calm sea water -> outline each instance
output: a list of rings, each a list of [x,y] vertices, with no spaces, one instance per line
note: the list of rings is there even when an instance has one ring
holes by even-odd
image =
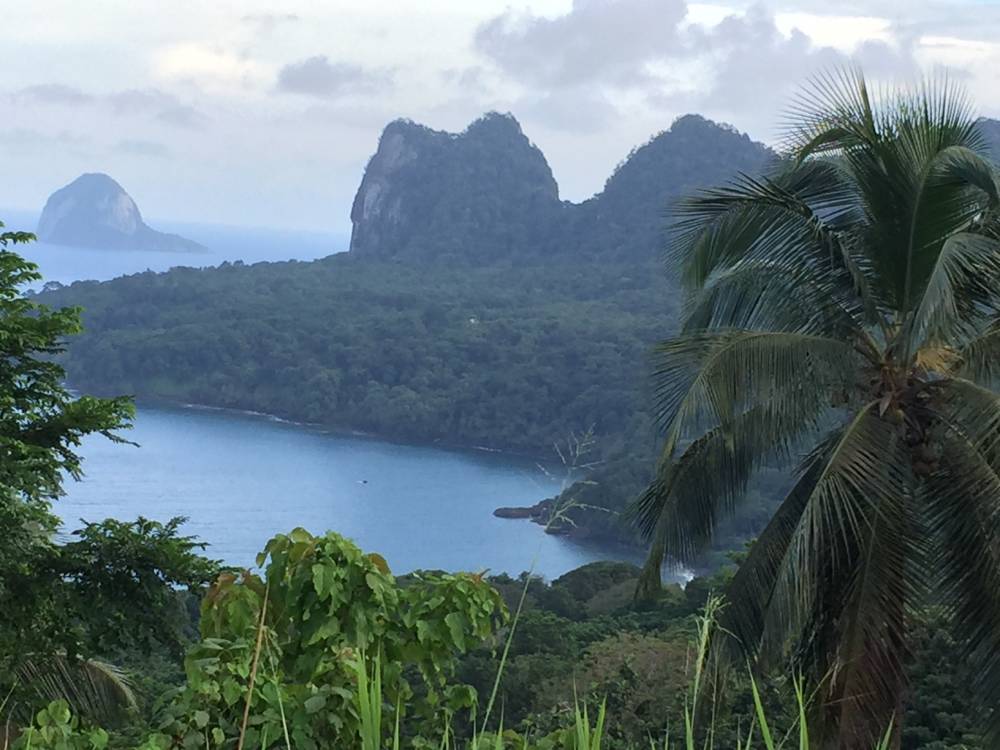
[[[44,282],[55,281],[66,284],[79,280],[103,280],[146,271],[165,271],[178,266],[201,267],[215,266],[225,261],[242,261],[249,264],[262,261],[295,260],[312,260],[347,250],[350,236],[338,234],[257,228],[245,228],[203,224],[193,224],[151,220],[150,224],[157,230],[175,233],[203,244],[208,250],[203,253],[175,253],[69,247],[37,242],[18,246],[16,251],[40,266]],[[6,225],[5,230],[35,231],[38,217],[36,213],[0,210],[0,218]]]
[[[101,438],[89,439],[84,446],[86,476],[82,482],[67,484],[68,495],[56,505],[68,531],[78,527],[77,519],[98,520],[107,517],[134,519],[138,514],[163,521],[179,514],[190,518],[185,530],[210,544],[208,554],[232,564],[248,566],[270,536],[301,526],[316,534],[331,529],[354,539],[364,550],[380,552],[397,574],[419,568],[518,573],[531,567],[550,579],[595,559],[629,559],[626,553],[591,548],[544,533],[541,527],[528,521],[497,519],[491,513],[499,505],[528,505],[555,494],[559,483],[532,464],[493,454],[466,453],[394,444],[360,437],[338,435],[262,417],[210,410],[140,406],[136,427],[129,435],[141,448],[113,444]]]

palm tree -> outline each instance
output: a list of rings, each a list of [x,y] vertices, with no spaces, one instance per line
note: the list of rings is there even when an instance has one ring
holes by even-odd
[[[967,98],[945,79],[874,96],[860,72],[846,71],[818,78],[795,103],[781,164],[769,178],[740,177],[728,186],[702,192],[680,205],[674,245],[693,293],[682,332],[657,348],[655,407],[666,435],[655,481],[634,506],[637,523],[652,544],[639,596],[657,592],[663,557],[690,559],[711,536],[717,520],[735,509],[753,472],[766,462],[800,459],[793,484],[730,586],[724,620],[741,653],[769,663],[789,659],[822,686],[823,707],[815,717],[829,747],[870,747],[890,722],[899,727],[911,611],[930,600],[944,606],[976,667],[976,682],[992,737],[1000,733],[1000,648],[1000,319],[1000,189]]]

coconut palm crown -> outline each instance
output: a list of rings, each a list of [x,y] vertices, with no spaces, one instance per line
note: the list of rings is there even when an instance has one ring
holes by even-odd
[[[974,667],[987,732],[1000,736],[1000,643],[1000,287],[1000,186],[964,92],[944,79],[875,95],[860,72],[846,71],[818,78],[795,103],[780,163],[768,178],[740,177],[728,186],[699,193],[680,204],[673,244],[692,294],[682,332],[656,349],[655,408],[666,438],[655,481],[634,506],[635,520],[652,545],[639,596],[658,590],[664,556],[689,561],[711,537],[717,520],[735,510],[755,469],[778,460],[798,461],[794,484],[731,582],[724,620],[741,653],[768,662],[791,660],[822,687],[817,722],[832,747],[869,747],[890,723],[899,728],[904,695],[908,621],[915,608],[931,603],[946,609]]]

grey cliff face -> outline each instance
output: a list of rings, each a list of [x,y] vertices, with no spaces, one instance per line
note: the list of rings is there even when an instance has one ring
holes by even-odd
[[[405,129],[397,128],[391,131],[388,127],[379,144],[378,150],[371,160],[355,199],[351,214],[353,228],[350,246],[350,251],[362,251],[367,247],[378,246],[383,238],[379,228],[396,229],[402,215],[401,207],[402,195],[392,195],[393,178],[397,171],[418,158],[417,145],[409,140]]]
[[[42,212],[36,233],[41,241],[55,244],[106,249],[121,249],[178,252],[195,252],[204,250],[203,246],[177,235],[158,232],[146,225],[137,204],[116,181],[107,175],[99,173],[87,173],[50,195]]]
[[[516,120],[508,114],[488,113],[459,134],[435,131],[407,120],[394,121],[385,128],[356,195],[351,212],[353,226],[350,251],[360,255],[384,257],[403,255],[466,256],[470,253],[482,257],[501,255],[524,245],[528,238],[518,233],[526,217],[539,217],[559,208],[558,188],[543,154],[526,138]]]

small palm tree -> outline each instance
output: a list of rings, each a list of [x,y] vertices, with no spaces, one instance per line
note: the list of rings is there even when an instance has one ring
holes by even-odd
[[[796,103],[783,160],[770,178],[741,177],[726,187],[703,192],[681,204],[675,248],[684,262],[684,278],[694,291],[682,333],[657,347],[656,408],[666,433],[656,480],[635,505],[636,521],[652,544],[639,596],[658,592],[660,567],[666,555],[689,560],[711,536],[717,519],[735,509],[751,476],[764,462],[801,457],[795,482],[732,581],[723,623],[746,653],[763,661],[791,658],[823,688],[823,709],[814,717],[828,747],[871,747],[888,725],[900,726],[909,615],[930,598],[946,607],[974,665],[985,718],[996,738],[1000,729],[1000,648],[1000,347],[1000,190],[981,135],[964,94],[944,79],[874,97],[860,72],[847,71],[818,78]]]

